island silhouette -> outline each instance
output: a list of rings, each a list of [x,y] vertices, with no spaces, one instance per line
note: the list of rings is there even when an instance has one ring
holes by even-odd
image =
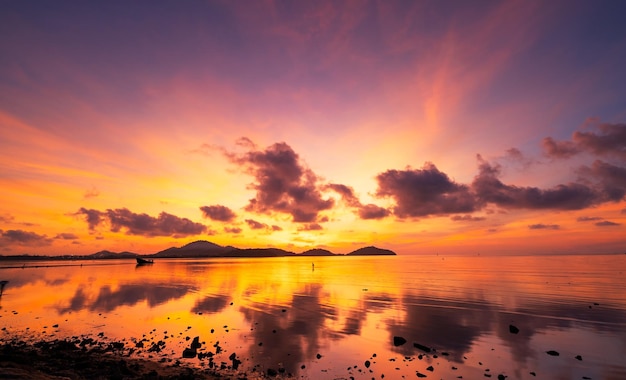
[[[115,252],[104,250],[88,255],[62,255],[58,256],[42,255],[0,255],[0,260],[86,260],[117,259],[156,258],[215,258],[256,257],[260,258],[267,257],[282,257],[359,256],[396,256],[395,252],[373,246],[362,247],[346,254],[338,254],[325,249],[317,248],[298,253],[277,248],[239,248],[231,246],[223,246],[204,240],[198,240],[180,247],[171,247],[152,254],[140,254],[127,251]]]

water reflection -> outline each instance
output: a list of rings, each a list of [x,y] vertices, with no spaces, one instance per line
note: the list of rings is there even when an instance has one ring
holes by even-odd
[[[92,311],[105,312],[110,312],[122,306],[132,306],[142,302],[146,302],[148,307],[154,307],[158,305],[163,304],[171,300],[180,298],[190,291],[190,287],[171,287],[158,284],[121,284],[118,288],[113,289],[108,285],[102,286],[95,297],[88,295],[83,287],[79,287],[72,298],[71,298],[67,307],[59,307],[58,310],[60,314],[79,311],[86,308]]]
[[[105,266],[3,270],[2,277],[12,281],[3,296],[2,320],[12,333],[29,328],[40,327],[61,316],[73,326],[59,329],[59,334],[92,329],[99,314],[109,318],[96,326],[113,339],[123,339],[155,329],[178,332],[179,341],[169,341],[169,355],[178,359],[187,343],[184,339],[189,329],[206,341],[208,347],[219,341],[228,355],[236,350],[240,357],[245,357],[244,367],[280,368],[289,373],[315,378],[322,369],[325,377],[347,376],[356,370],[354,365],[370,358],[373,364],[366,372],[408,375],[425,372],[428,365],[436,366],[438,377],[481,376],[486,367],[521,379],[535,370],[549,376],[626,376],[626,368],[619,359],[626,355],[626,295],[606,291],[624,285],[624,262],[611,258],[583,271],[576,265],[564,269],[561,262],[530,260],[537,269],[516,257],[506,262],[507,277],[502,276],[502,260],[469,262],[464,258],[437,261],[433,258],[319,258],[313,272],[309,261],[297,259],[162,260],[149,267],[130,269],[128,261]],[[546,285],[546,277],[557,263],[562,277],[564,270],[573,273],[572,278],[551,276],[552,284]],[[413,342],[436,349],[422,361],[410,359],[422,353]],[[562,359],[553,359],[544,353],[552,348],[563,351]],[[406,338],[407,344],[394,346],[394,336]],[[574,276],[589,285],[585,287],[571,281]],[[511,323],[519,328],[519,334],[508,332]],[[581,354],[585,361],[572,359]],[[373,353],[378,353],[378,359],[371,359]]]

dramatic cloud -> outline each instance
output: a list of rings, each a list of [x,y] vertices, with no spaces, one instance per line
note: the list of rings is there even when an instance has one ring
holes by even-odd
[[[78,236],[72,233],[59,233],[61,234],[57,234],[54,239],[69,240],[75,240],[79,238]]]
[[[576,183],[562,184],[550,189],[541,189],[534,187],[520,187],[504,184],[498,179],[500,172],[500,165],[493,166],[478,156],[480,162],[479,173],[472,183],[472,188],[481,204],[491,203],[503,208],[550,209],[572,210],[581,209],[594,205],[602,201],[602,197],[592,188],[583,184]]]
[[[194,222],[186,218],[181,218],[171,214],[161,212],[157,218],[144,213],[136,214],[125,208],[117,209],[108,209],[105,211],[81,208],[75,215],[84,215],[89,227],[92,231],[97,227],[108,221],[111,232],[119,232],[124,228],[129,235],[138,235],[150,237],[161,236],[183,237],[188,236],[211,232],[202,224]]]
[[[299,157],[287,143],[276,143],[262,151],[254,150],[254,145],[242,139],[238,141],[245,141],[244,146],[252,149],[241,155],[224,151],[227,158],[233,163],[238,165],[255,178],[255,182],[250,185],[256,192],[255,198],[251,199],[246,207],[246,211],[268,214],[274,212],[291,214],[293,222],[308,223],[317,221],[319,212],[329,209],[334,205],[333,199],[323,199],[318,185],[318,177],[300,161]]]
[[[606,220],[604,221],[603,221],[595,223],[595,225],[601,227],[606,227],[619,226],[622,224],[614,222],[613,222]]]
[[[41,235],[34,232],[21,230],[0,230],[0,246],[20,245],[21,246],[46,246],[51,244],[52,240],[45,235]]]
[[[400,218],[459,213],[474,212],[478,206],[468,186],[459,184],[449,179],[447,175],[439,170],[431,163],[426,163],[421,169],[389,170],[377,176],[378,188],[376,195],[380,197],[391,197],[397,202],[393,210],[394,214]]]
[[[560,226],[555,224],[533,224],[528,226],[528,228],[532,230],[547,229],[556,230],[560,229]]]
[[[545,154],[554,158],[567,158],[584,151],[597,155],[615,156],[622,159],[626,159],[626,124],[617,124],[604,123],[592,125],[598,131],[586,132],[576,131],[572,136],[572,141],[556,141],[550,137],[543,139],[543,146]]]
[[[482,221],[486,219],[485,217],[477,217],[470,215],[455,215],[451,217],[451,220],[456,221],[462,221],[473,222]]]
[[[272,231],[281,231],[284,229],[280,227],[281,226],[276,225],[272,225],[271,227]]]
[[[205,217],[213,220],[226,222],[230,222],[236,218],[236,214],[229,208],[225,206],[219,205],[214,205],[210,206],[205,206],[199,207]]]

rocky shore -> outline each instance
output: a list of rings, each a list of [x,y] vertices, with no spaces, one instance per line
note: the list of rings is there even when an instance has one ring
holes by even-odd
[[[192,379],[252,379],[261,377],[230,373],[216,369],[203,369],[186,366],[179,361],[156,361],[128,356],[127,352],[119,349],[115,342],[104,344],[93,344],[88,348],[78,342],[67,339],[68,340],[41,341],[32,343],[16,340],[0,343],[0,379],[30,379],[34,380],[65,379],[167,379],[175,380]]]

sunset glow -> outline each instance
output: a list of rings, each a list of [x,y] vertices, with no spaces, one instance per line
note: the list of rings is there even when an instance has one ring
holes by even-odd
[[[277,247],[298,253],[317,246],[342,254],[370,244],[402,254],[485,254],[622,253],[626,244],[626,29],[622,2],[540,1],[473,2],[330,1],[204,2],[8,2],[0,4],[0,255],[33,254],[57,255],[93,253],[102,250],[147,254],[199,240],[238,247]]]

